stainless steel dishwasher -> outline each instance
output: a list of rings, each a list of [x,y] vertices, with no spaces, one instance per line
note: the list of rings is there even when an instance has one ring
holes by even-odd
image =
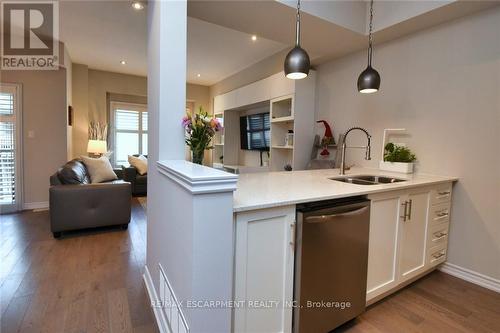
[[[297,207],[297,222],[294,288],[294,299],[296,303],[293,314],[293,333],[326,333],[361,314],[365,310],[366,298],[367,268],[369,231],[370,201],[363,197],[356,197],[343,199],[304,204]]]

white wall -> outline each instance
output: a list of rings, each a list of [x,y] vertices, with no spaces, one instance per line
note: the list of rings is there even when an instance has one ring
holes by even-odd
[[[318,70],[317,118],[329,120],[337,134],[354,125],[366,127],[373,136],[372,162],[363,160],[363,151],[348,150],[348,157],[358,165],[376,167],[381,157],[381,142],[384,128],[407,128],[411,134],[407,141],[418,157],[418,172],[457,176],[461,179],[454,188],[449,255],[449,262],[500,280],[500,138],[500,8],[492,9],[446,23],[382,45],[375,45],[374,67],[379,70],[382,80],[381,91],[371,95],[360,95],[356,89],[356,79],[366,65],[366,52],[360,52],[320,66]],[[352,133],[351,144],[364,142],[362,136]]]

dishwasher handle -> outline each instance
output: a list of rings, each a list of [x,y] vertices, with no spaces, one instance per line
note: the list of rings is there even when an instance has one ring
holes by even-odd
[[[308,216],[303,220],[307,223],[322,223],[329,222],[332,220],[337,218],[350,217],[363,214],[364,213],[369,209],[369,206],[363,206],[365,207],[358,208],[354,210],[349,211],[336,214],[320,215],[312,216]]]

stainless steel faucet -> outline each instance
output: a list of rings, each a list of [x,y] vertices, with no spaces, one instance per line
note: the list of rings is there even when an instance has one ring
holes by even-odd
[[[359,127],[352,127],[345,133],[342,142],[342,152],[341,156],[340,173],[341,175],[345,175],[345,164],[346,148],[359,148],[366,149],[365,159],[367,160],[371,160],[371,136],[366,129]],[[355,146],[347,147],[346,142],[347,137],[349,133],[354,130],[359,130],[365,133],[367,137],[367,146]]]

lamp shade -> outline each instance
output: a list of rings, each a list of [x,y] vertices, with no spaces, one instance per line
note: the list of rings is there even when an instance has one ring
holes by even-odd
[[[360,75],[357,83],[358,91],[362,93],[373,93],[378,91],[380,87],[381,79],[379,73],[369,65]]]
[[[107,145],[106,141],[102,140],[90,140],[88,141],[87,152],[90,153],[99,154],[103,154],[107,152]]]
[[[301,79],[307,77],[310,67],[310,60],[308,55],[306,51],[299,46],[295,46],[287,55],[285,59],[284,66],[284,71],[287,78],[292,79]]]

